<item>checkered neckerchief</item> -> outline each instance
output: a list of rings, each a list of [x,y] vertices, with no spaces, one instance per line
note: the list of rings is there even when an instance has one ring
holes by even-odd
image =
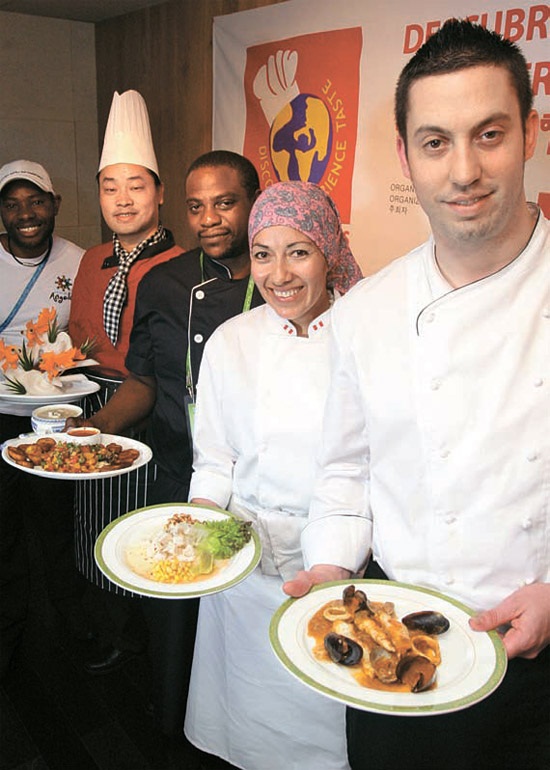
[[[117,343],[120,319],[127,297],[127,276],[132,265],[146,248],[156,244],[166,238],[166,232],[163,226],[159,226],[156,232],[148,238],[141,242],[129,253],[121,245],[117,235],[113,233],[113,241],[114,253],[118,260],[118,270],[111,278],[106,288],[104,296],[103,319],[105,330],[113,345]]]

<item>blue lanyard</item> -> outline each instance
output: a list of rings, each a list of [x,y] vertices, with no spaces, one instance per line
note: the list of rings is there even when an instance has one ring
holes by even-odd
[[[44,259],[36,268],[8,316],[0,325],[0,332],[3,332],[9,325],[18,312],[38,279],[46,264],[48,253]],[[49,252],[51,249],[51,244],[50,246]]]

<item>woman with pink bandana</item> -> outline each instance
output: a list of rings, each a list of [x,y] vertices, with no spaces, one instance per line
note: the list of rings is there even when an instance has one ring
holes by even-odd
[[[197,747],[246,770],[348,770],[344,706],[306,688],[283,669],[270,648],[268,629],[271,617],[285,598],[281,585],[303,567],[299,536],[306,523],[315,474],[315,454],[320,438],[324,405],[330,377],[329,332],[331,304],[362,277],[344,236],[336,208],[328,196],[315,184],[283,181],[268,188],[255,202],[248,222],[252,276],[266,304],[223,323],[207,343],[200,371],[194,433],[195,459],[190,494],[192,502],[214,504],[253,521],[262,543],[261,565],[242,583],[224,592],[202,598],[185,728],[186,735]]]

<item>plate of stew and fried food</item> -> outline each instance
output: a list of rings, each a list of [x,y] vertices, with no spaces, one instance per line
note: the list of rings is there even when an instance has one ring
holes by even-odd
[[[507,659],[503,643],[496,632],[476,632],[471,629],[468,622],[474,611],[458,601],[433,590],[388,580],[358,580],[327,583],[315,587],[303,597],[286,601],[273,616],[270,628],[270,639],[273,650],[287,670],[310,688],[357,709],[394,715],[423,716],[447,713],[468,707],[490,695],[500,684],[506,671]]]
[[[225,590],[244,580],[258,564],[261,554],[259,537],[253,528],[252,523],[223,510],[206,506],[186,503],[171,503],[138,509],[122,516],[109,524],[101,533],[96,542],[94,554],[99,569],[114,583],[140,595],[172,599],[193,598]]]
[[[110,434],[101,434],[99,443],[87,444],[72,442],[65,435],[61,441],[61,435],[53,433],[47,436],[29,435],[4,442],[2,452],[3,459],[9,464],[25,472],[48,478],[75,480],[106,478],[125,474],[148,463],[152,457],[152,451],[148,446],[136,440]]]

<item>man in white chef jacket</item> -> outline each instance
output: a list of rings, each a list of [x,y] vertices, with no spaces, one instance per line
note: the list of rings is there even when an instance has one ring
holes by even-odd
[[[435,589],[466,604],[479,614],[469,623],[476,632],[499,630],[509,661],[503,683],[485,700],[448,709],[453,712],[421,719],[348,710],[349,757],[353,770],[443,767],[464,770],[513,767],[534,770],[550,767],[550,536],[550,226],[540,210],[524,197],[524,164],[534,153],[538,128],[526,62],[519,49],[496,34],[465,21],[450,20],[418,51],[401,73],[396,93],[397,149],[404,174],[411,180],[433,230],[429,241],[354,288],[333,310],[334,363],[332,387],[328,400],[318,486],[302,542],[308,570],[284,586],[288,594],[300,596],[316,583],[358,575],[371,551],[366,577],[386,578]]]

